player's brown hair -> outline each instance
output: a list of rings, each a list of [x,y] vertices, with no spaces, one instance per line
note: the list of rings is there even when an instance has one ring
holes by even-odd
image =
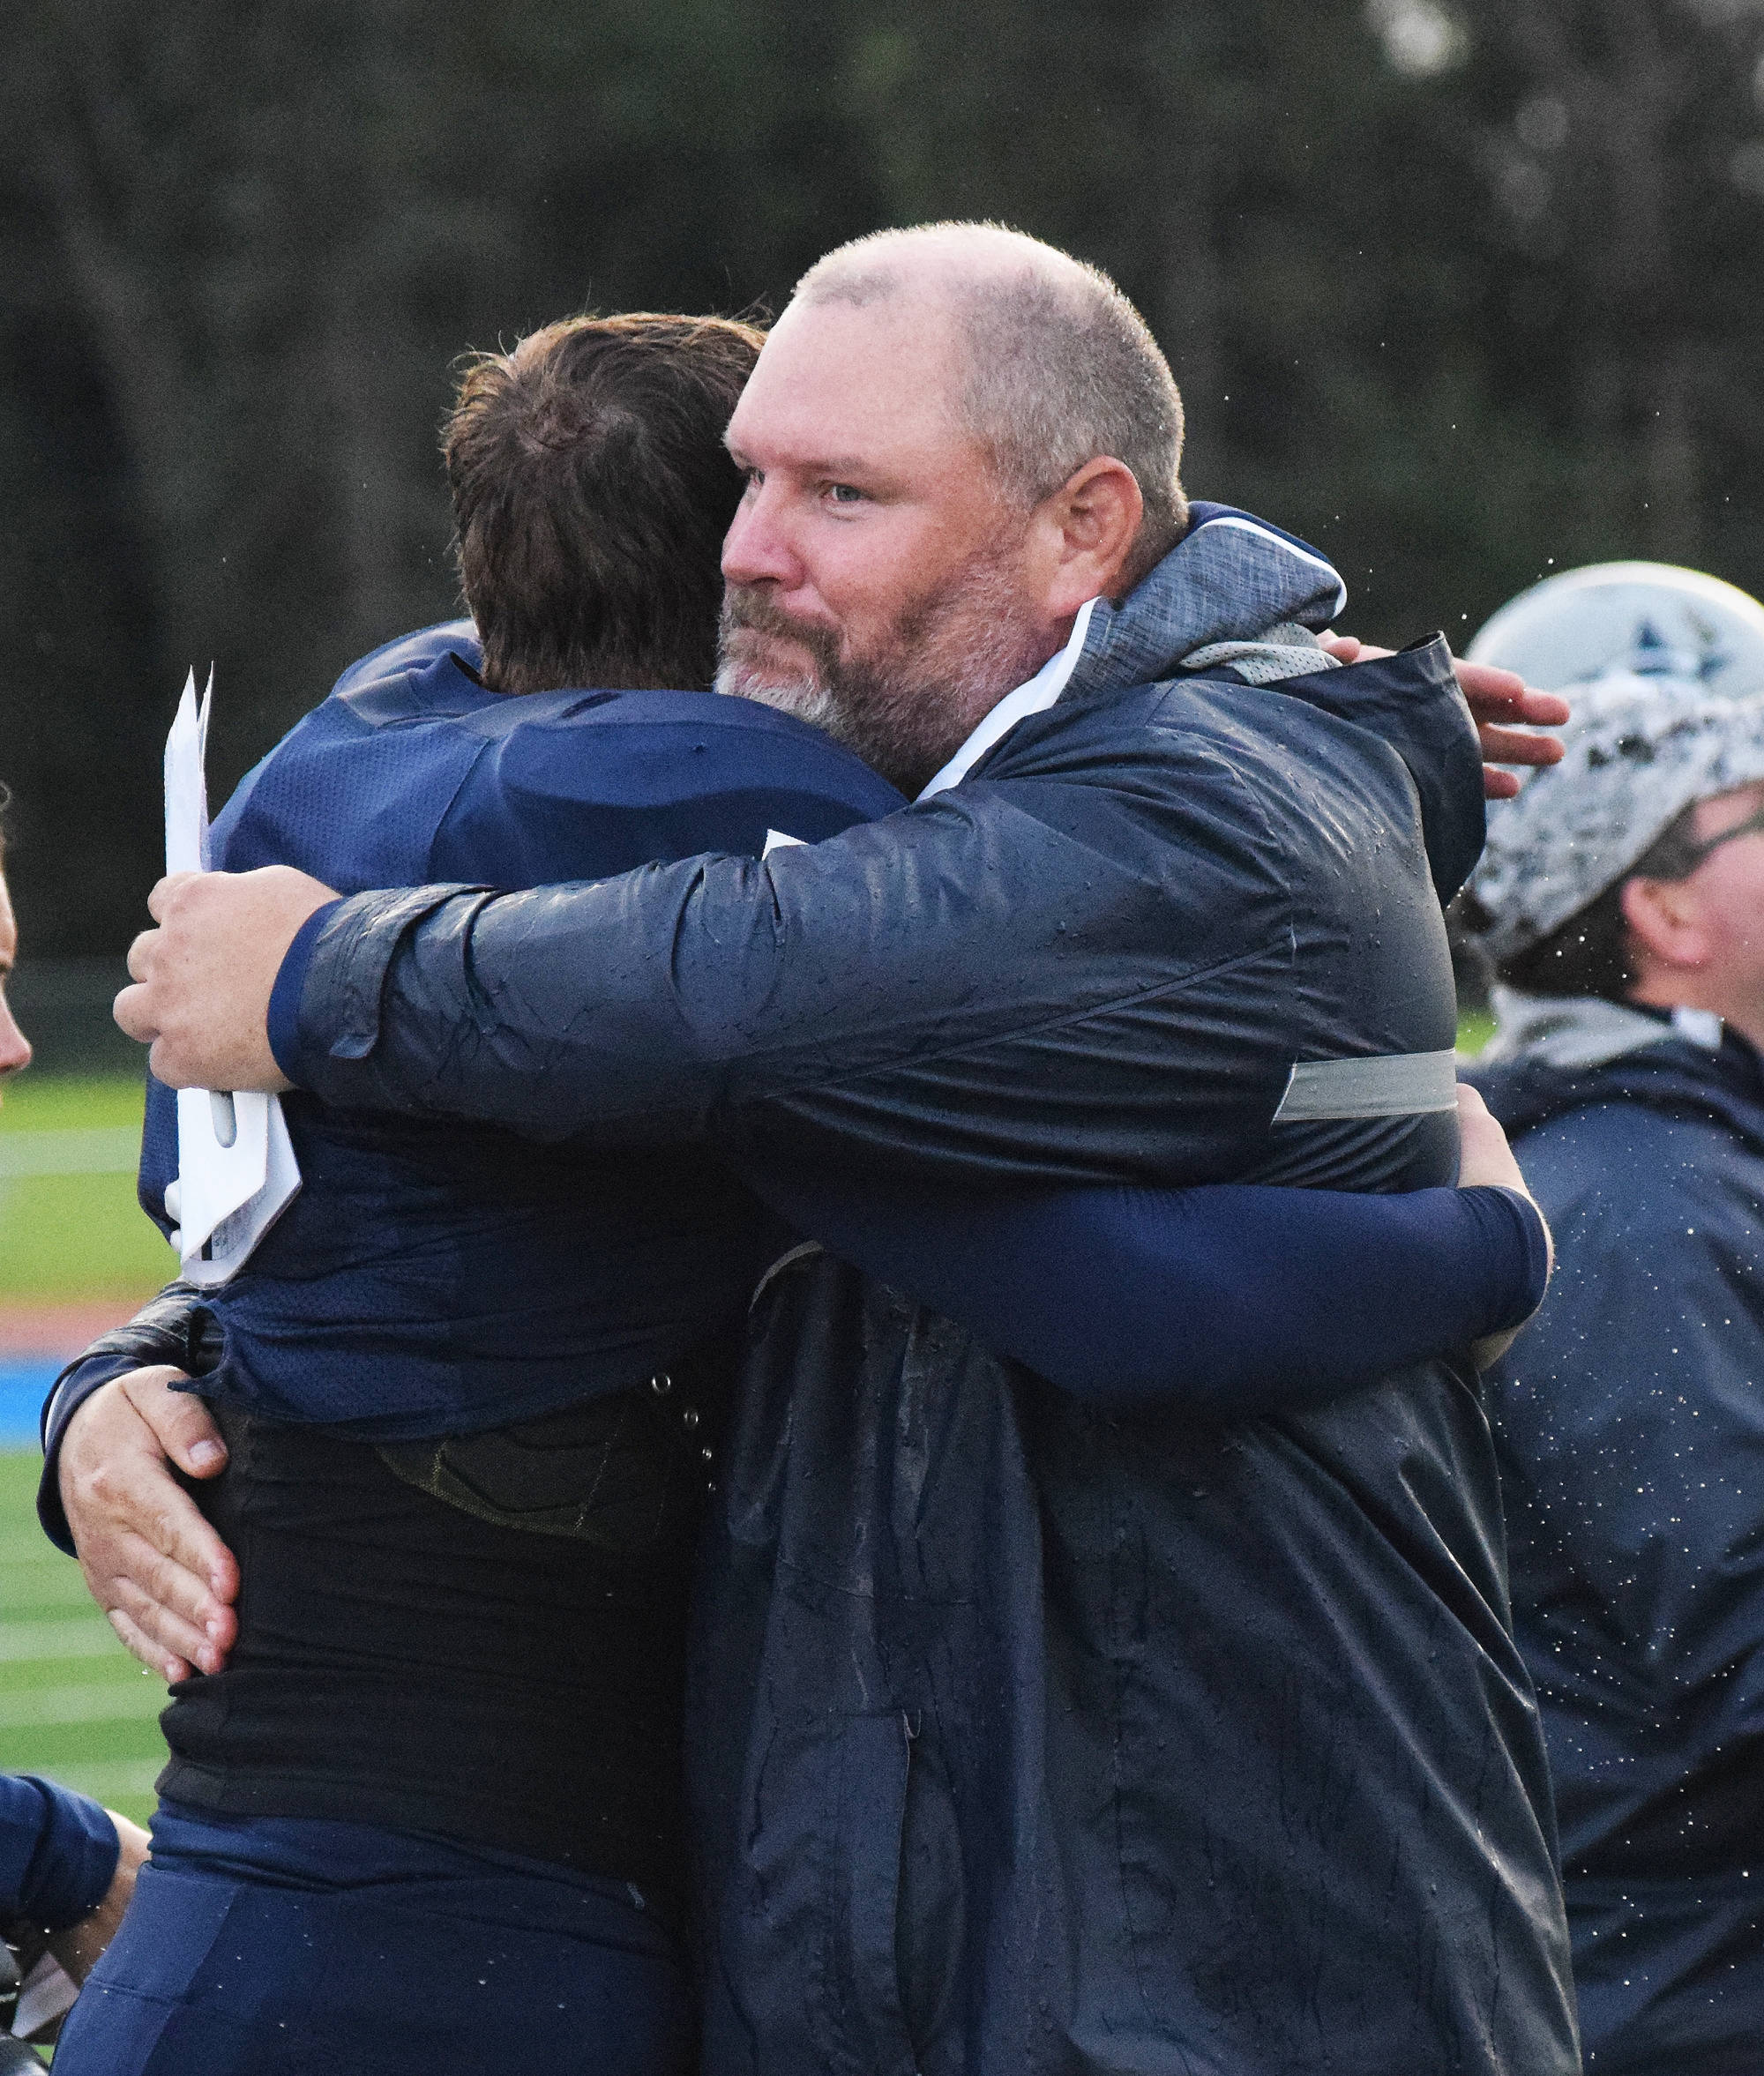
[[[721,542],[743,491],[743,478],[723,448],[723,434],[764,340],[753,325],[722,318],[639,313],[608,317],[578,317],[543,327],[505,353],[475,355],[465,366],[441,441],[454,506],[457,559],[463,592],[482,641],[484,683],[505,694],[569,688],[708,687],[715,672]]]

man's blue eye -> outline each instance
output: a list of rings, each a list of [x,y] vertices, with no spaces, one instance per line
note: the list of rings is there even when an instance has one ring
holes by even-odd
[[[853,503],[862,500],[863,493],[854,486],[844,484],[834,484],[830,487],[830,493],[834,502]]]

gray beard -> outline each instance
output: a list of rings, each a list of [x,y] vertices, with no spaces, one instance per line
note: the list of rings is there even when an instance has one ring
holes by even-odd
[[[878,654],[843,655],[837,631],[795,621],[759,586],[729,587],[721,627],[722,655],[715,689],[791,713],[844,743],[910,798],[922,790],[999,698],[1037,669],[1046,656],[1026,619],[1018,589],[995,552],[972,557],[938,588],[909,607],[893,624]],[[789,637],[808,650],[810,664],[789,677],[768,676],[742,655],[741,633],[747,629]]]
[[[729,628],[726,619],[720,635],[721,653],[713,688],[722,695],[741,698],[790,713],[841,740],[839,696],[818,669],[789,680],[766,680],[753,668],[729,654]]]

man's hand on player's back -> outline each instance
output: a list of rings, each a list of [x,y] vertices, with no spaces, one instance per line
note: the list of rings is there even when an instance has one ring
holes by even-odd
[[[61,1445],[58,1489],[87,1587],[131,1654],[173,1684],[199,1671],[219,1672],[237,1634],[238,1564],[172,1473],[173,1465],[194,1480],[215,1476],[225,1467],[228,1452],[202,1400],[173,1387],[187,1379],[169,1365],[136,1370],[101,1387],[72,1415]]]

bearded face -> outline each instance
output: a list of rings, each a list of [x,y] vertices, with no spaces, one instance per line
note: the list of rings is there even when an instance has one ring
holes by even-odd
[[[729,584],[721,622],[717,690],[787,711],[836,736],[909,796],[916,795],[959,747],[998,698],[1029,676],[1045,659],[1016,571],[1012,544],[978,551],[905,604],[881,633],[858,650],[836,625],[798,619],[780,608],[768,584]]]

